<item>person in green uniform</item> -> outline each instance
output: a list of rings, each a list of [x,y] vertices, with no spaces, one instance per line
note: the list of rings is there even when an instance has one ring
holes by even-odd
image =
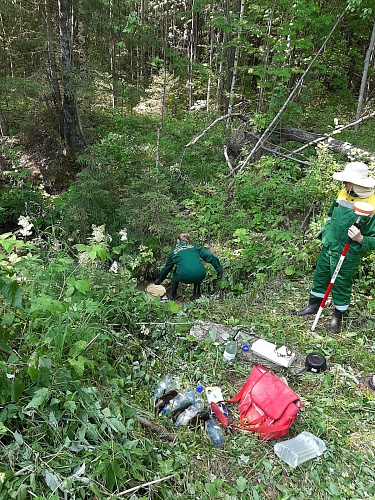
[[[368,203],[375,207],[375,196],[374,191],[375,179],[369,175],[368,166],[361,162],[349,162],[342,172],[334,172],[333,179],[344,182],[344,188],[339,191],[336,198],[332,203],[325,224],[317,236],[323,243],[314,274],[313,283],[308,304],[306,308],[295,313],[299,316],[317,313],[347,240],[348,236],[353,239],[334,284],[331,292],[334,305],[334,312],[329,328],[331,333],[335,334],[340,332],[343,315],[349,307],[354,275],[358,269],[363,255],[375,249],[375,216],[363,217],[359,228],[354,225],[357,217],[353,209],[354,203],[359,201]]]
[[[161,270],[158,279],[153,283],[159,286],[173,269],[172,281],[171,298],[175,299],[180,282],[187,284],[194,284],[193,298],[196,299],[200,297],[200,285],[206,275],[206,270],[202,260],[212,265],[217,273],[219,280],[222,276],[222,267],[218,258],[206,249],[200,245],[192,243],[192,239],[188,233],[182,233],[178,236],[175,248],[170,252],[165,265]]]

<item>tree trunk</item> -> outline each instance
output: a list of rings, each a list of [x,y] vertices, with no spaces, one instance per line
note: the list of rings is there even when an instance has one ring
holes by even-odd
[[[9,132],[6,120],[3,114],[1,107],[0,108],[0,132],[2,137],[4,137],[9,136]]]
[[[194,104],[193,81],[193,76],[195,53],[195,42],[194,37],[195,25],[194,2],[193,0],[191,8],[191,16],[190,23],[191,23],[189,36],[188,55],[189,64],[188,65],[188,89],[189,109],[193,109],[192,108]]]
[[[109,12],[110,34],[110,63],[112,79],[112,107],[115,108],[118,103],[118,96],[117,98],[118,90],[118,76],[116,64],[116,43],[115,36],[113,30],[113,0],[110,0],[109,5]]]
[[[206,95],[206,110],[208,113],[210,108],[211,92],[211,86],[213,69],[214,49],[214,41],[215,31],[213,26],[211,24],[210,29],[210,34],[209,38],[210,42],[209,56],[208,71],[208,75]],[[212,8],[212,12],[214,16],[214,13],[215,5],[213,4]]]
[[[73,69],[72,34],[72,23],[73,17],[71,0],[59,0],[59,13],[60,35],[61,57],[62,78],[63,90],[63,104],[64,126],[64,137],[68,151],[67,152],[70,159],[74,159],[75,155],[76,142],[75,135],[75,93]]]
[[[2,51],[0,51],[1,57],[0,63],[3,71],[12,76],[14,76],[13,71],[13,67],[12,52],[10,49],[11,43],[5,30],[5,23],[4,16],[2,12],[0,12],[1,34],[2,47]]]
[[[258,92],[257,107],[257,113],[262,113],[264,108],[265,86],[268,79],[267,74],[267,70],[269,62],[269,58],[271,49],[269,40],[270,38],[271,29],[274,15],[276,0],[274,0],[272,7],[269,13],[269,17],[267,25],[267,30],[264,39],[264,54],[262,64],[265,70],[265,74],[261,85]]]
[[[55,111],[58,118],[57,119],[59,128],[59,132],[62,138],[64,138],[63,129],[64,131],[64,120],[62,106],[61,95],[57,72],[57,67],[55,55],[54,38],[52,19],[52,11],[51,0],[46,0],[45,4],[46,14],[47,45],[48,52],[49,66],[48,80],[49,80],[52,91],[52,98]]]
[[[225,0],[225,15],[228,26],[224,33],[225,60],[226,68],[226,79],[225,86],[227,94],[225,101],[225,114],[227,114],[229,107],[229,96],[231,88],[231,84],[233,76],[233,70],[235,54],[235,47],[232,46],[231,43],[233,37],[233,33],[231,33],[231,17],[232,11],[231,7],[230,0]],[[238,0],[235,0],[236,10],[238,4]]]
[[[149,84],[149,75],[148,66],[149,52],[147,43],[143,42],[141,50],[142,50],[142,66],[143,88],[147,88]],[[146,29],[147,29],[149,2],[148,0],[142,0],[140,8],[141,8],[141,25]]]
[[[233,63],[232,76],[230,84],[229,96],[228,105],[228,118],[227,123],[229,126],[229,123],[233,108],[234,94],[237,72],[238,63],[240,48],[240,43],[242,27],[242,23],[244,11],[244,7],[245,1],[241,0],[240,6],[239,19],[239,25],[237,33],[237,43],[235,49],[234,59]]]
[[[375,20],[374,22],[373,29],[368,49],[366,53],[363,72],[362,77],[361,85],[359,95],[357,110],[356,115],[356,120],[358,120],[360,116],[362,108],[363,99],[366,85],[369,66],[371,55],[375,45]],[[355,131],[357,131],[359,124],[355,124]]]

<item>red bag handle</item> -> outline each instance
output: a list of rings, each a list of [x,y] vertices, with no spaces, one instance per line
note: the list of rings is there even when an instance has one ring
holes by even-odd
[[[212,402],[210,404],[211,408],[215,415],[218,419],[224,426],[224,427],[228,427],[230,426],[229,422],[227,418],[224,414],[220,409],[216,403]]]

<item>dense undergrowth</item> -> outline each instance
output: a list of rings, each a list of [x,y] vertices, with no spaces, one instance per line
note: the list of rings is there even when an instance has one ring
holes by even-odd
[[[155,122],[145,118],[115,116],[111,130],[80,157],[82,169],[75,183],[62,195],[49,196],[42,187],[35,188],[21,178],[27,174],[17,171],[17,157],[13,157],[14,170],[9,172],[10,191],[1,193],[3,206],[12,214],[0,213],[4,227],[11,228],[0,236],[1,349],[0,356],[0,499],[84,499],[129,498],[240,499],[375,498],[374,445],[374,395],[360,380],[373,371],[375,344],[373,333],[374,257],[365,258],[353,291],[352,306],[340,336],[327,335],[328,308],[315,333],[310,332],[310,322],[291,313],[306,301],[319,248],[315,236],[337,187],[330,174],[338,168],[337,160],[324,148],[319,147],[308,168],[286,161],[264,157],[239,176],[233,191],[225,194],[227,170],[220,153],[226,130],[219,127],[191,148],[183,148],[199,129],[205,129],[213,117],[166,120],[160,145],[159,163],[155,163]],[[302,355],[318,350],[327,357],[329,369],[319,375],[308,373],[298,378],[284,370],[290,385],[301,397],[304,405],[291,431],[291,437],[306,429],[324,439],[328,451],[321,457],[292,470],[275,456],[272,442],[264,442],[250,433],[226,434],[223,448],[212,448],[202,429],[178,429],[168,418],[154,417],[152,391],[161,377],[168,373],[179,374],[183,385],[220,385],[226,398],[234,395],[247,378],[252,366],[239,357],[229,368],[222,360],[224,342],[213,328],[208,337],[199,341],[189,334],[196,320],[243,328],[256,336],[288,346]],[[201,299],[192,302],[190,287],[182,287],[178,302],[149,298],[144,284],[152,280],[176,237],[184,229],[220,256],[225,276],[219,283],[209,268]],[[140,426],[138,416],[154,421],[175,437],[173,442]]]

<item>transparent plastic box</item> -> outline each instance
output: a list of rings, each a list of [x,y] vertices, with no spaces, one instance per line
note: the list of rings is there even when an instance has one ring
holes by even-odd
[[[276,455],[289,465],[294,468],[303,463],[311,459],[321,455],[326,451],[326,444],[319,438],[307,431],[304,431],[293,438],[274,444],[274,450]]]

